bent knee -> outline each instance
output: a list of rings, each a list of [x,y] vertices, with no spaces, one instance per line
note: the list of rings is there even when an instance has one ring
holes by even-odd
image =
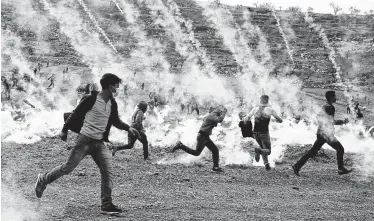
[[[65,166],[64,164],[61,168],[62,173],[65,175],[70,174],[75,168],[75,166],[65,164]]]

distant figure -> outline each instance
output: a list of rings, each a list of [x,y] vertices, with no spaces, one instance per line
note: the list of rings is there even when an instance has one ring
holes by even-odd
[[[145,84],[143,82],[141,85],[141,89],[144,90]]]
[[[195,97],[193,96],[192,96],[190,101],[187,106],[188,108],[188,114],[192,114],[194,110],[195,111],[196,110],[198,116],[199,114],[199,109],[198,104]]]
[[[49,67],[49,61],[47,61],[46,66],[47,67]]]
[[[34,75],[36,76],[38,71],[37,70],[36,66],[34,70]]]
[[[350,107],[348,102],[347,107],[347,114],[350,114],[351,112]]]
[[[311,149],[303,156],[299,160],[299,161],[292,166],[294,172],[298,177],[300,170],[308,160],[310,158],[316,155],[325,143],[329,144],[332,148],[336,150],[337,154],[338,172],[339,175],[343,175],[352,172],[352,169],[346,169],[344,166],[343,155],[344,157],[344,148],[335,136],[335,132],[334,125],[340,125],[348,123],[348,119],[342,120],[334,120],[335,112],[335,108],[333,105],[336,101],[335,91],[326,91],[325,95],[327,103],[323,107],[321,112],[317,116],[318,125],[317,134],[317,138]]]
[[[128,95],[127,91],[128,93],[128,86],[126,83],[123,88],[124,88],[124,95],[127,96]]]
[[[360,119],[364,117],[361,111],[360,110],[359,108],[357,111],[357,116],[356,114],[357,119]]]
[[[13,88],[17,87],[19,79],[18,78],[18,74],[19,70],[20,69],[16,68],[12,70],[13,74],[12,72],[12,77],[11,79],[13,83],[12,86]]]
[[[359,103],[357,102],[355,106],[354,110],[356,114],[360,111],[359,107]]]
[[[55,75],[56,74],[51,74],[53,75],[46,80],[50,80],[50,84],[47,88],[47,89],[51,89],[51,86],[53,88],[54,87]]]
[[[4,85],[5,91],[4,93],[5,97],[6,100],[10,100],[10,85],[5,76],[1,76],[1,80],[3,85]]]

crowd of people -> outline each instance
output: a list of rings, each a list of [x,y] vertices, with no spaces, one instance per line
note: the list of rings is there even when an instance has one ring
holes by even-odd
[[[98,91],[97,85],[90,84],[83,88],[79,88],[78,92],[81,96],[73,112],[64,114],[65,122],[59,135],[62,140],[66,141],[69,130],[79,134],[66,162],[45,173],[40,173],[37,178],[35,189],[36,195],[40,199],[47,186],[63,176],[71,173],[86,155],[91,155],[101,174],[101,214],[114,214],[121,213],[122,209],[112,203],[113,169],[110,159],[119,151],[133,148],[137,139],[143,144],[144,161],[149,159],[148,141],[143,124],[144,116],[148,109],[160,104],[158,97],[154,94],[149,94],[150,102],[140,101],[132,114],[130,126],[122,121],[118,113],[118,106],[115,98],[118,94],[118,89],[122,81],[118,76],[109,73],[103,75],[100,81],[102,90]],[[257,142],[254,159],[258,162],[262,156],[265,170],[271,170],[268,157],[271,153],[271,146],[269,130],[270,119],[274,117],[278,123],[282,123],[282,119],[269,104],[269,95],[261,95],[259,106],[254,107],[248,114],[240,112],[239,116],[240,120],[239,124],[243,137],[253,137]],[[336,101],[335,91],[326,91],[326,102],[317,118],[318,122],[317,138],[312,148],[297,162],[292,167],[293,171],[298,177],[301,169],[310,157],[314,156],[321,148],[323,144],[327,143],[337,151],[338,175],[349,174],[353,170],[345,168],[343,160],[344,148],[334,135],[334,125],[347,123],[347,120],[335,120],[335,109],[333,105]],[[200,155],[206,146],[212,152],[213,166],[212,171],[219,173],[224,172],[219,163],[219,150],[210,137],[214,128],[225,119],[227,109],[223,104],[209,109],[208,115],[204,118],[197,135],[195,149],[185,146],[182,142],[178,141],[170,152],[181,150],[189,154],[196,156]],[[128,143],[124,145],[113,145],[110,151],[103,142],[109,142],[109,134],[112,126],[128,132]],[[196,103],[192,102],[189,106],[199,114]],[[254,123],[252,129],[252,117]]]

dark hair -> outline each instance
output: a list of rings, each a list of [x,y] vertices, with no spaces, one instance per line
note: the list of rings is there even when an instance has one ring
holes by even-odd
[[[86,94],[89,94],[90,92],[90,88],[91,84],[86,84],[85,89],[84,90]]]
[[[113,86],[118,83],[121,83],[122,81],[119,77],[115,75],[110,73],[107,73],[103,75],[100,81],[101,86],[103,90],[109,88],[109,86]]]
[[[336,96],[335,95],[335,91],[327,91],[325,94],[325,99],[326,97],[327,101],[330,101],[332,97]]]
[[[260,99],[262,103],[263,102],[268,103],[269,100],[269,96],[267,95],[262,95]]]

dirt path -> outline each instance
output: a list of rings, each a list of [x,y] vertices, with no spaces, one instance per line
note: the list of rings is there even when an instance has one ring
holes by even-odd
[[[160,165],[142,162],[141,149],[136,149],[120,153],[114,158],[115,176],[113,196],[116,203],[126,210],[125,217],[118,218],[99,215],[100,195],[100,175],[91,158],[87,156],[73,172],[48,186],[42,199],[38,200],[34,194],[34,183],[37,175],[63,163],[69,154],[57,139],[46,139],[33,145],[22,145],[2,143],[2,220],[168,220],[374,220],[374,178],[362,179],[357,173],[346,176],[337,176],[335,158],[326,163],[312,161],[306,165],[301,177],[295,177],[288,165],[291,161],[286,161],[268,173],[261,167],[225,167],[225,174],[210,173],[211,162],[204,162],[204,165]],[[163,150],[153,150],[155,162],[159,156],[166,154]]]

